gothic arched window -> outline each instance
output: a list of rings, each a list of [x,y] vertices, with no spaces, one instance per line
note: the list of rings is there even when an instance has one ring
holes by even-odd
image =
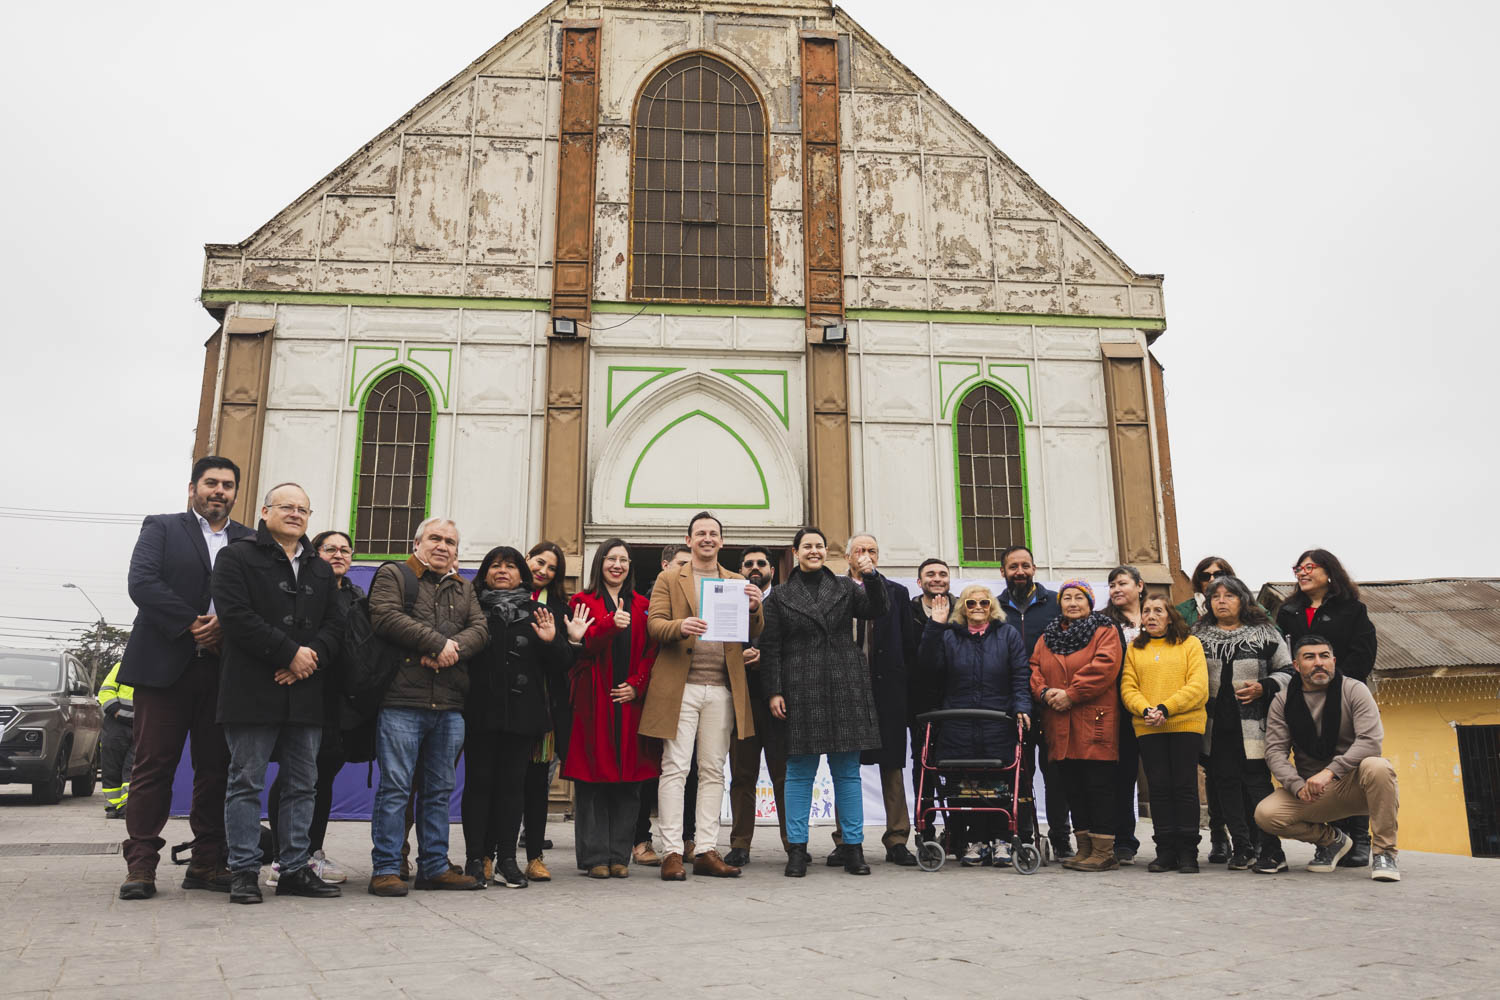
[[[983,383],[967,393],[959,403],[955,417],[956,483],[958,495],[961,562],[968,564],[999,564],[1001,552],[1008,546],[1027,544],[1023,433],[1014,405],[1005,394],[993,386]]]
[[[767,257],[766,136],[764,108],[749,82],[729,65],[707,54],[695,53],[672,61],[655,72],[642,88],[634,118],[631,239],[630,294],[633,299],[753,302],[769,302]]]
[[[360,555],[398,555],[409,552],[415,531],[427,514],[433,430],[432,395],[422,381],[406,369],[395,369],[378,380],[368,392],[360,412],[359,449],[356,456],[355,487],[354,549]]]

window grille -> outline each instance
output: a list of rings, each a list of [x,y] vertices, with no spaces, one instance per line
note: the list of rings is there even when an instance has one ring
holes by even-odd
[[[421,380],[408,371],[398,369],[381,378],[368,394],[362,414],[360,449],[358,457],[354,543],[356,554],[377,555],[408,553],[417,527],[426,516],[432,439],[433,419],[431,395]]]
[[[766,167],[766,133],[763,107],[748,82],[726,63],[703,53],[677,59],[658,70],[642,89],[635,116],[631,252],[631,296],[635,299],[768,302]]]
[[[959,529],[962,560],[966,563],[999,563],[1002,551],[1009,546],[1026,544],[1026,517],[1022,441],[1022,430],[1014,406],[1002,392],[990,385],[981,385],[964,395],[956,414],[956,481],[959,497]]]
[[[1500,725],[1456,725],[1464,797],[1471,844],[1471,854],[1475,857],[1500,857]]]

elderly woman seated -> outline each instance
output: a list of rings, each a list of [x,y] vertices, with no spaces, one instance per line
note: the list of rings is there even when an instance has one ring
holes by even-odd
[[[922,669],[931,673],[942,696],[941,709],[982,709],[1007,713],[1029,729],[1032,706],[1029,657],[1019,632],[1005,621],[998,602],[989,588],[976,584],[965,587],[952,606],[946,594],[933,598],[932,613],[921,638],[919,657]],[[936,730],[931,760],[1013,759],[1017,734],[1015,724],[989,720],[948,720]],[[992,863],[1002,822],[996,816],[984,814],[948,814],[949,848],[955,850],[969,843],[981,844],[976,853],[965,854],[964,864]],[[1009,807],[1009,787],[990,779],[986,788],[974,780],[951,784],[944,790],[950,806],[962,804],[982,805],[978,799],[1002,796]]]

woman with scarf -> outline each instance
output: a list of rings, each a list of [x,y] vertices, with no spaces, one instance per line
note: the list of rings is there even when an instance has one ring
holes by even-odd
[[[1121,711],[1114,807],[1115,858],[1122,865],[1134,864],[1140,845],[1135,833],[1137,818],[1137,779],[1140,766],[1140,753],[1130,711]],[[1108,576],[1108,599],[1105,612],[1115,623],[1120,635],[1122,648],[1128,648],[1142,630],[1142,612],[1145,595],[1143,578],[1136,566],[1120,565],[1113,569]]]
[[[1208,777],[1233,844],[1228,869],[1271,874],[1288,869],[1279,839],[1253,828],[1254,808],[1273,791],[1265,759],[1266,718],[1273,696],[1294,676],[1287,644],[1264,610],[1254,602],[1246,585],[1236,576],[1219,576],[1204,589],[1208,605],[1192,631],[1202,644],[1207,662],[1209,698],[1204,750],[1208,758]]]
[[[1078,847],[1077,856],[1063,862],[1064,867],[1082,871],[1103,871],[1119,867],[1114,855],[1114,805],[1118,752],[1120,701],[1118,686],[1123,651],[1117,626],[1109,616],[1094,610],[1094,594],[1088,582],[1075,579],[1064,583],[1058,592],[1060,616],[1047,625],[1031,654],[1031,689],[1042,708],[1042,727],[1050,759],[1055,760],[1065,785]]]
[[[527,768],[538,739],[553,727],[546,693],[549,680],[559,682],[567,657],[567,645],[559,637],[560,625],[550,611],[531,597],[533,580],[525,558],[511,546],[497,546],[484,556],[473,585],[489,626],[490,641],[470,665],[470,689],[465,706],[465,785],[462,798],[463,829],[466,848],[466,873],[484,885],[491,880],[507,888],[525,888],[529,881],[514,859],[523,816]],[[541,858],[542,838],[527,844],[528,861]]]
[[[660,761],[645,751],[638,733],[643,697],[658,650],[647,635],[648,599],[635,591],[629,551],[623,539],[611,538],[598,547],[591,568],[588,590],[574,595],[571,602],[575,612],[569,628],[582,627],[582,647],[570,672],[570,701],[573,715],[569,743],[563,758],[562,776],[575,782],[575,834],[577,866],[594,879],[627,878],[642,782],[660,775]]]

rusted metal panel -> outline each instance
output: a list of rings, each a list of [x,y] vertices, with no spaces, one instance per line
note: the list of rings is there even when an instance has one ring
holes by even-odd
[[[321,241],[321,257],[325,259],[360,260],[365,261],[384,260],[389,257],[394,228],[394,203],[390,197],[342,195],[330,195],[325,201]]]
[[[814,458],[810,466],[812,474],[810,478],[813,521],[825,531],[830,554],[842,557],[844,541],[852,532],[849,423],[847,413],[813,413],[811,421],[811,448]],[[847,357],[843,350],[822,345],[810,345],[810,352],[837,352],[841,360]]]
[[[464,229],[468,211],[467,181],[470,140],[465,137],[431,136],[410,136],[404,139],[396,205],[396,237],[398,258],[408,260],[462,261],[464,254]]]
[[[541,174],[544,158],[543,141],[514,139],[475,139],[471,180],[474,192],[470,210],[468,261],[507,264],[534,263],[537,255],[541,222]]]
[[[544,446],[542,534],[562,547],[572,565],[579,566],[582,561],[586,416],[585,409],[587,340],[554,337],[548,339],[548,402],[544,425]]]
[[[989,217],[986,160],[969,157],[928,156],[924,158],[927,242],[929,275],[935,277],[993,277],[993,249]]]
[[[597,21],[566,22],[562,27],[562,98],[560,112],[558,170],[552,298],[552,314],[587,321],[591,314],[593,282],[593,253],[599,75],[600,27]]]
[[[802,62],[802,218],[805,261],[804,280],[808,325],[812,327],[841,322],[844,314],[843,289],[842,178],[840,142],[837,39],[806,34],[801,37]]]
[[[861,152],[855,156],[858,190],[859,274],[874,276],[925,276],[926,266],[921,215],[924,197],[920,156],[910,154]]]

